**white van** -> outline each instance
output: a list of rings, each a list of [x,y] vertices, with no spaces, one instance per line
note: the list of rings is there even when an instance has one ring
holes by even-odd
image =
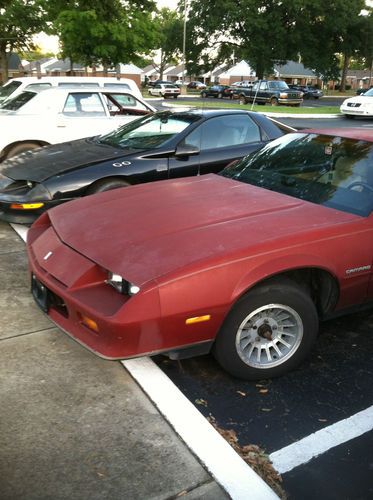
[[[131,90],[134,95],[141,98],[141,93],[135,81],[127,78],[105,77],[55,76],[47,76],[43,77],[21,77],[8,80],[4,85],[0,87],[0,103],[5,100],[16,95],[25,90],[39,90],[54,87],[104,87],[117,87],[118,90]]]

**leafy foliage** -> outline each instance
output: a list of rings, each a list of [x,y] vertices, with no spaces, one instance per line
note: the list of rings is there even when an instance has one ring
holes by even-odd
[[[35,0],[1,0],[0,7],[0,55],[3,83],[8,79],[8,71],[7,54],[16,50],[21,51],[27,49],[33,49],[32,36],[44,29],[46,22],[45,13],[42,2]]]
[[[134,0],[127,1],[113,0],[91,1],[83,0],[62,2],[64,6],[55,0],[52,4],[49,11],[51,16],[55,15],[54,31],[59,35],[62,47],[62,56],[68,57],[72,60],[86,65],[101,64],[105,67],[113,66],[122,62],[135,62],[140,55],[149,52],[154,46],[156,38],[153,30],[151,13],[155,8],[154,1],[146,0],[142,2]]]
[[[359,49],[362,40],[357,36],[366,20],[360,13],[365,5],[365,0],[356,0],[349,2],[342,0],[263,0],[205,0],[190,0],[190,8],[188,26],[190,37],[188,52],[188,60],[198,60],[197,52],[199,52],[200,67],[206,66],[203,61],[207,59],[222,60],[227,51],[235,52],[236,56],[247,60],[254,69],[258,77],[262,78],[265,73],[271,73],[274,64],[290,60],[298,60],[300,55],[305,65],[313,69],[327,79],[336,77],[340,71],[337,53],[350,54]],[[370,27],[365,30],[365,52],[372,54],[372,40]],[[196,64],[188,66],[194,73],[197,69]]]

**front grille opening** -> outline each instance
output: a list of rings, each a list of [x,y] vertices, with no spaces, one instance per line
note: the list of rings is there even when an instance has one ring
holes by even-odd
[[[51,307],[64,317],[68,318],[69,315],[67,307],[62,298],[50,291],[49,292],[49,303],[50,307]]]

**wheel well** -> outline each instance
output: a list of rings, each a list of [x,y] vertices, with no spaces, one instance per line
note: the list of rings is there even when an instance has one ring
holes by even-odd
[[[39,140],[24,140],[20,141],[16,141],[4,147],[4,148],[1,152],[0,156],[0,160],[2,160],[6,158],[10,150],[15,147],[19,145],[27,143],[34,144],[35,144],[41,147],[49,145],[49,143],[45,141]]]
[[[317,309],[320,317],[325,316],[333,311],[339,298],[339,285],[337,280],[327,271],[317,268],[307,268],[303,269],[297,269],[284,272],[267,278],[255,284],[255,288],[264,284],[268,284],[286,279],[293,281],[308,292]],[[252,288],[246,292],[247,294]]]
[[[110,177],[105,177],[98,180],[94,182],[88,186],[87,187],[84,194],[88,195],[95,191],[96,187],[100,185],[109,181],[115,181],[126,182],[127,184],[131,184],[128,180],[120,176],[108,176]]]

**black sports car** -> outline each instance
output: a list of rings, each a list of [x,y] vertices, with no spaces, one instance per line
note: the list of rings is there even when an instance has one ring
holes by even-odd
[[[210,97],[220,98],[227,97],[231,99],[232,99],[233,90],[230,86],[226,85],[213,85],[201,91],[201,98]]]
[[[267,142],[280,136],[291,129],[260,114],[247,111],[225,110],[214,111],[193,110],[180,112],[165,111],[142,117],[108,134],[50,146],[24,153],[6,161],[0,166],[0,218],[10,222],[31,223],[44,211],[54,206],[82,196],[139,183],[201,174],[220,171],[230,162],[260,148]]]

